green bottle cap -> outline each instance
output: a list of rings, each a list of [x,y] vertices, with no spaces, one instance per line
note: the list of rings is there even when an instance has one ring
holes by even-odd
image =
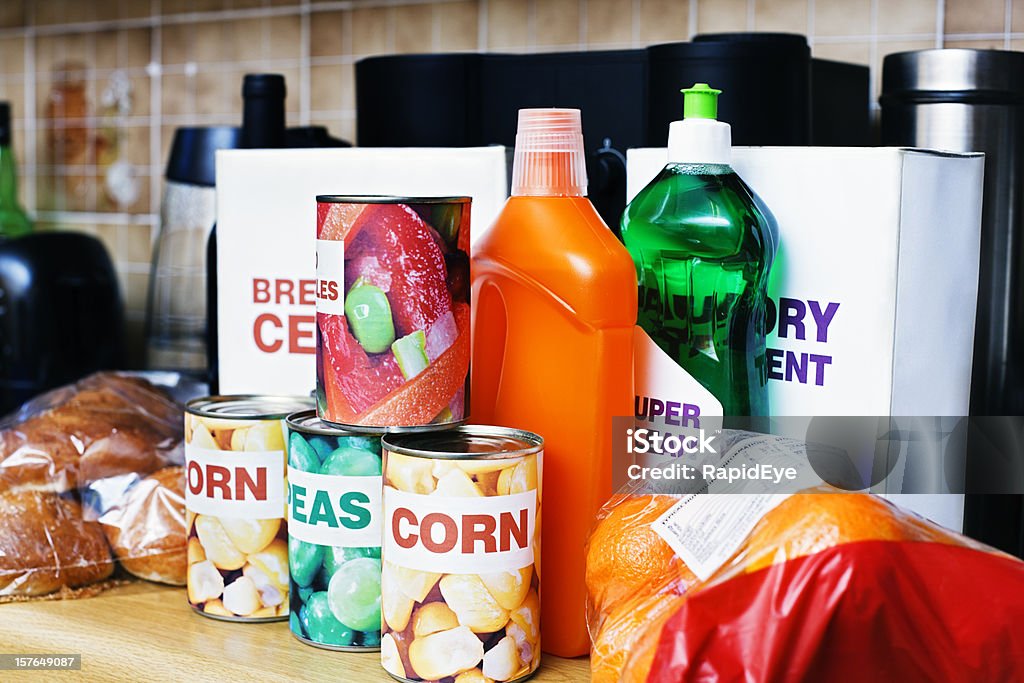
[[[692,87],[680,90],[684,95],[684,119],[696,118],[717,120],[718,97],[720,90],[712,88],[707,83],[696,83]]]

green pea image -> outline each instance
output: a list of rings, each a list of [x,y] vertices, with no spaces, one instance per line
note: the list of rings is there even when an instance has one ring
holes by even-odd
[[[380,437],[358,436],[350,436],[345,438],[345,445],[353,448],[357,448],[370,451],[380,455],[381,451]]]
[[[292,632],[297,634],[302,635],[303,632],[299,614],[292,610],[289,615],[289,622],[290,628]]]
[[[381,634],[379,630],[375,631],[365,631],[361,633],[361,644],[365,647],[379,647],[381,640]]]
[[[299,587],[297,593],[302,602],[305,603],[313,592],[315,592],[313,586]]]
[[[325,573],[332,576],[336,573],[341,566],[350,560],[361,558],[369,558],[380,559],[381,556],[379,547],[324,547],[324,554],[323,565]]]
[[[330,609],[337,620],[354,630],[365,631],[379,628],[381,623],[381,561],[373,558],[358,558],[345,563],[331,578],[327,593]]]
[[[288,460],[290,466],[305,472],[315,472],[319,469],[321,460],[315,451],[299,433],[292,433],[289,439]]]
[[[300,587],[306,587],[311,584],[321,566],[324,554],[324,546],[314,544],[302,541],[290,536],[288,541],[289,545],[289,566],[291,579]]]
[[[374,453],[363,449],[341,446],[329,455],[320,468],[320,474],[354,476],[381,476],[381,457]]]
[[[310,638],[319,643],[338,646],[346,646],[352,643],[354,634],[352,629],[346,626],[335,617],[329,604],[329,598],[327,592],[316,592],[310,596],[304,608],[305,620],[302,624]]]
[[[372,284],[361,284],[357,281],[345,298],[344,310],[353,335],[367,353],[380,353],[388,350],[396,337],[390,304],[384,291]]]
[[[308,443],[316,453],[321,462],[327,458],[337,447],[337,439],[331,437],[317,436],[308,439]]]

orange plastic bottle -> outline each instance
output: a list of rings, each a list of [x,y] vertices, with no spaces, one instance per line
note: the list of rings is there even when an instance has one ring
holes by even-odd
[[[471,416],[474,422],[523,428],[540,434],[545,440],[541,542],[542,649],[558,656],[580,656],[589,650],[585,616],[585,543],[599,507],[611,494],[612,416],[632,416],[632,337],[637,314],[636,277],[632,259],[586,199],[586,176],[579,109],[528,109],[520,111],[513,171],[512,195],[490,231],[477,243],[472,260],[473,316],[471,382]]]

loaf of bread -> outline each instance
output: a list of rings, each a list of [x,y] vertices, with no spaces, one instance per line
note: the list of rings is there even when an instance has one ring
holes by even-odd
[[[148,383],[138,379],[110,373],[97,373],[71,386],[52,391],[29,404],[19,412],[24,418],[0,431],[0,492],[24,489],[64,492],[83,487],[96,480],[128,473],[148,474],[170,462],[181,462],[181,410],[170,398]]]
[[[106,579],[113,573],[114,565],[109,548],[99,523],[83,520],[81,505],[72,498],[45,491],[23,490],[0,494],[0,595],[34,596],[53,592],[64,587],[75,588]]]
[[[40,396],[4,420],[0,435],[0,596],[37,596],[68,588],[77,588],[109,578],[115,569],[114,555],[130,573],[147,579],[178,584],[185,582],[185,537],[182,456],[183,422],[181,408],[160,390],[145,381],[113,373],[100,373]]]
[[[127,571],[136,576],[147,580],[175,585],[184,585],[187,571],[184,495],[184,469],[178,465],[161,469],[130,487],[120,502],[105,512],[99,520],[116,557]]]

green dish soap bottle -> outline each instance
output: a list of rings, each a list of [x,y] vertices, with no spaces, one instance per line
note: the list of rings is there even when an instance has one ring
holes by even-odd
[[[621,236],[636,266],[639,290],[638,329],[635,344],[635,410],[637,420],[670,427],[699,428],[702,417],[768,416],[766,349],[767,281],[778,241],[776,221],[768,209],[731,168],[731,128],[716,118],[719,91],[699,82],[684,92],[684,119],[670,124],[667,166],[628,204],[621,222]]]

